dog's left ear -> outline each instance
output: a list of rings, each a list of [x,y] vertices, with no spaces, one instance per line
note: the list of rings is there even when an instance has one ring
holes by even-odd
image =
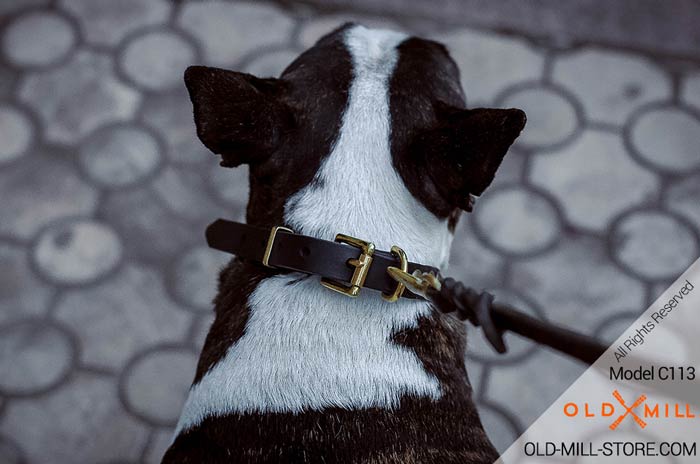
[[[282,86],[281,81],[273,78],[263,79],[248,74],[204,66],[191,66],[185,71],[184,78],[193,106],[195,122],[198,136],[205,146],[213,152],[222,156],[221,166],[234,167],[244,163],[255,164],[264,161],[280,144],[284,134],[292,123],[292,112],[287,106],[279,101],[278,96]]]
[[[525,126],[526,120],[525,113],[518,109],[490,109],[486,108],[462,109],[441,105],[436,108],[437,121],[436,125],[420,133],[413,144],[413,155],[422,158],[422,163],[436,188],[451,206],[467,209],[470,194],[479,195],[491,184],[496,172],[508,150]]]

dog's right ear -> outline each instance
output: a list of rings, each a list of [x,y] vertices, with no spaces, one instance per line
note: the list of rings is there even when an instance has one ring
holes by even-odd
[[[264,161],[279,145],[293,121],[291,110],[276,98],[281,89],[281,81],[273,78],[261,79],[248,74],[204,66],[191,66],[185,71],[184,78],[193,106],[198,137],[209,150],[222,156],[221,166],[234,167],[244,163],[254,164]]]

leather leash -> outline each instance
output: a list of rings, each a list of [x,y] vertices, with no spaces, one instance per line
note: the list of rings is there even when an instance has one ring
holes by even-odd
[[[449,313],[455,311],[458,318],[462,320],[468,320],[475,326],[481,328],[486,339],[498,353],[505,353],[507,349],[503,336],[504,331],[511,331],[540,344],[544,345],[573,357],[587,364],[592,364],[609,348],[596,339],[531,316],[510,305],[494,301],[494,296],[486,292],[479,292],[451,278],[444,279],[419,272],[409,274],[395,268],[389,268],[390,275],[402,283],[411,291],[421,295],[433,304],[440,312]]]

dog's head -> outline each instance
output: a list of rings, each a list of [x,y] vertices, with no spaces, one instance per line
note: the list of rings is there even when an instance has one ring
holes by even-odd
[[[491,182],[507,150],[524,127],[526,115],[518,109],[467,109],[456,65],[443,45],[433,41],[407,36],[396,32],[371,30],[354,24],[347,24],[322,38],[287,67],[279,78],[261,78],[238,72],[198,66],[189,68],[184,76],[193,104],[198,136],[209,149],[222,157],[221,166],[249,165],[251,186],[248,214],[248,222],[268,225],[279,224],[289,220],[291,209],[308,200],[309,190],[329,188],[326,197],[343,196],[347,209],[362,207],[352,199],[353,192],[365,201],[377,202],[379,197],[402,195],[400,190],[410,192],[410,200],[439,219],[445,219],[456,211],[470,208],[470,194],[480,195]],[[334,186],[325,185],[331,177],[324,169],[335,169]],[[404,185],[387,187],[395,178]],[[343,209],[343,204],[331,204],[330,208]]]

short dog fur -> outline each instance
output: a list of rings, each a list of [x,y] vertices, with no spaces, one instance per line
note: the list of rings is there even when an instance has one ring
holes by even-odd
[[[455,223],[470,194],[481,194],[491,181],[506,152],[525,125],[525,114],[516,109],[466,109],[457,67],[442,44],[404,34],[348,24],[322,38],[287,67],[279,78],[261,78],[226,70],[198,66],[187,69],[184,78],[192,100],[198,136],[209,149],[222,156],[221,166],[250,165],[250,191],[247,222],[263,226],[284,225],[299,233],[331,240],[339,232],[371,241],[382,251],[398,244],[413,261],[446,269]],[[220,274],[219,292],[215,300],[216,317],[202,351],[194,381],[164,463],[258,463],[271,462],[386,463],[491,463],[499,457],[481,426],[464,364],[465,328],[462,323],[433,309],[426,301],[402,299],[390,304],[368,289],[354,300],[321,287],[318,277],[273,270],[257,262],[234,258]]]

